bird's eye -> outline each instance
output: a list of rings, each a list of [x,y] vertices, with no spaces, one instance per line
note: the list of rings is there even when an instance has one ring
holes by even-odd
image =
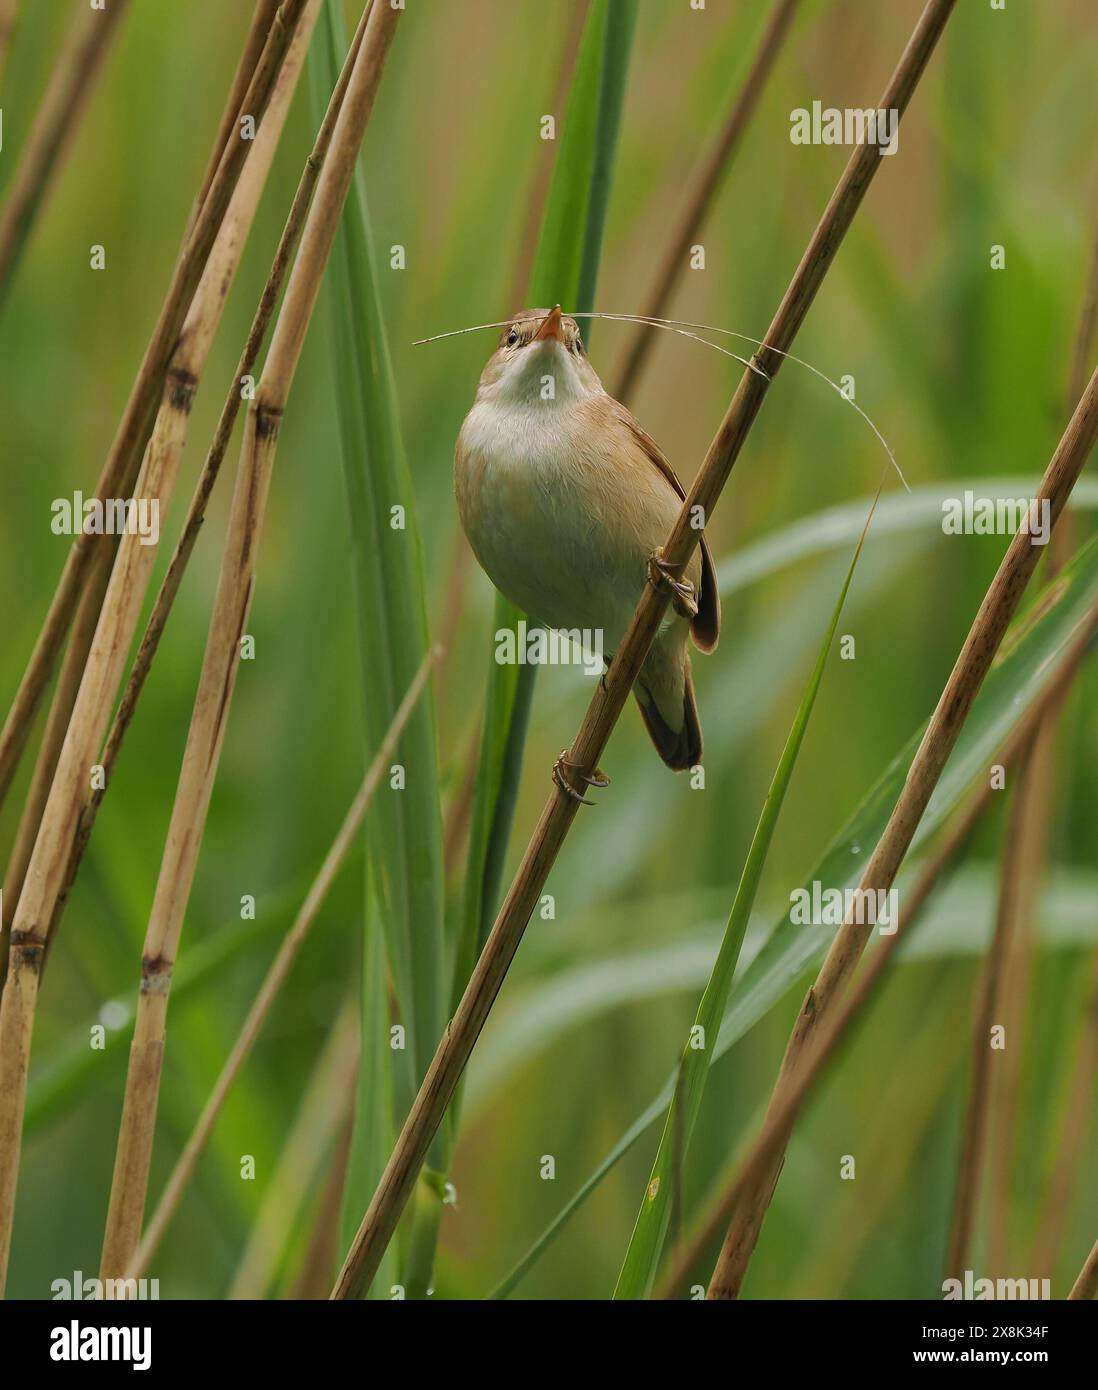
[[[519,337],[517,330],[512,328],[509,333],[506,340],[507,345],[511,347],[515,346],[518,343]]]

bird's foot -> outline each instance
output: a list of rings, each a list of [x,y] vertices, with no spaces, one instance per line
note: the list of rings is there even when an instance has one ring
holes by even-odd
[[[582,781],[588,786],[603,790],[610,785],[610,780],[597,767],[590,776],[580,772],[577,764],[567,758],[568,749],[564,749],[554,764],[552,776],[555,783],[565,794],[581,804],[588,805],[594,804],[573,787],[564,772],[565,768],[578,772]]]
[[[693,583],[688,580],[677,578],[672,569],[663,559],[662,548],[658,548],[648,559],[647,568],[649,582],[658,590],[672,593],[672,605],[678,614],[692,619],[697,616],[698,606]]]

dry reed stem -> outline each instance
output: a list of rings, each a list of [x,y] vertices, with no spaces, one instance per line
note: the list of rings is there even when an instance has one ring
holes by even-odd
[[[872,997],[901,938],[910,931],[935,886],[963,848],[992,798],[991,779],[985,779],[951,822],[917,874],[914,884],[905,891],[903,911],[895,934],[885,938],[826,1027],[814,1038],[812,1049],[778,1110],[772,1109],[731,1182],[700,1225],[689,1246],[679,1253],[660,1287],[659,1298],[670,1298],[730,1219],[740,1197],[763,1174],[785,1130],[795,1121],[852,1025],[857,1022]],[[1035,700],[996,754],[1001,763],[1011,764],[1021,757],[1050,708],[1062,701],[1080,669],[1090,642],[1098,629],[1098,607],[1080,625],[1048,689]]]
[[[127,497],[133,491],[177,340],[252,142],[236,139],[228,142],[199,214],[174,268],[171,282],[94,493],[100,499]],[[0,806],[6,796],[26,744],[40,702],[87,579],[97,541],[105,538],[79,531],[73,542],[41,630],[0,735]],[[304,0],[284,0],[248,89],[246,100],[249,112],[260,120]],[[3,1262],[3,1243],[0,1231],[0,1266]],[[0,1205],[4,1194],[0,1179]]]
[[[962,1278],[968,1261],[980,1197],[980,1180],[988,1137],[992,1092],[998,1080],[993,1068],[999,1061],[992,1048],[992,1031],[1003,1015],[1009,957],[1015,943],[1015,936],[1031,907],[1026,886],[1030,879],[1022,856],[1027,817],[1035,802],[1030,797],[1020,803],[1019,814],[1009,814],[1003,853],[994,932],[979,986],[977,1007],[972,1028],[970,1082],[963,1122],[953,1209],[942,1278]],[[1033,743],[1023,751],[1015,796],[1026,796],[1032,773]],[[1009,1033],[1005,1040],[1008,1049],[1019,1044]],[[996,1275],[1003,1273],[1001,1265],[993,1262],[990,1267]],[[995,1250],[996,1261],[1004,1255],[1003,1249]]]
[[[912,763],[898,801],[858,886],[862,893],[890,888],[943,768],[1040,556],[1026,531],[1019,531],[1013,538],[975,618]],[[870,929],[847,919],[837,933],[814,985],[809,990],[787,1046],[770,1105],[776,1105],[789,1085],[814,1027],[847,982],[860,957]],[[1054,528],[1098,434],[1098,375],[1095,371],[1047,468],[1037,495],[1039,505],[1049,504],[1050,525]],[[781,1151],[777,1152],[770,1172],[744,1198],[735,1211],[709,1290],[709,1298],[731,1298],[737,1296],[781,1166]]]
[[[15,1052],[0,1044],[0,1284],[6,1268],[18,1171],[21,1128],[34,1010],[49,925],[64,878],[91,772],[100,749],[157,550],[133,530],[122,538],[30,861],[12,925],[9,970],[0,1007],[0,1041],[8,1037],[3,1016],[11,1010]],[[200,220],[202,224],[239,146],[257,153],[257,162],[240,177],[240,199],[234,194],[174,349],[164,381],[164,397],[135,488],[136,497],[156,499],[164,512],[170,504],[194,391],[273,152],[270,133],[285,115],[290,94],[276,84],[302,11],[316,0],[284,0],[245,100],[258,119],[276,94],[280,106],[259,126],[255,141],[236,141],[227,148]],[[298,72],[305,56],[303,47],[298,52]]]
[[[415,1184],[418,1173],[516,951],[548,875],[577,812],[578,802],[554,786],[488,939],[416,1097],[333,1290],[332,1298],[356,1298],[368,1288]],[[759,368],[744,374],[662,553],[669,568],[682,573],[702,534],[691,522],[699,515],[709,518],[770,385],[817,293],[881,160],[876,147],[864,146],[853,153],[783,299],[756,358]],[[606,676],[597,689],[567,756],[577,776],[593,773],[667,608],[668,593],[651,585],[645,591]],[[929,0],[880,104],[903,113],[957,0]]]
[[[255,562],[283,410],[299,358],[390,45],[401,12],[386,4],[373,4],[307,218],[262,375],[248,413],[215,603],[165,848],[145,940],[140,989],[101,1266],[105,1278],[121,1276],[130,1263],[140,1234],[152,1147],[171,978],[239,663],[239,641],[245,626],[254,583]]]
[[[989,1153],[990,1181],[987,1250],[988,1266],[993,1273],[1005,1274],[1008,1262],[1010,1189],[1015,1145],[1016,1110],[1020,1079],[1025,1005],[1032,968],[1032,915],[1037,886],[1046,860],[1054,788],[1057,735],[1063,703],[1050,707],[1034,735],[1032,755],[1024,759],[1025,776],[1012,801],[1008,815],[1021,821],[1017,842],[1026,872],[1019,884],[1019,916],[1012,934],[1003,991],[1004,1022],[1008,1040],[1007,1048],[996,1060],[996,1081],[991,1098],[991,1124],[994,1134]],[[1067,375],[1065,407],[1067,413],[1082,392],[1098,314],[1098,236],[1092,249]],[[1065,516],[1048,551],[1047,578],[1054,578],[1073,551],[1075,529],[1070,516]]]
[[[721,129],[686,195],[682,214],[643,312],[649,318],[663,317],[677,281],[689,263],[690,250],[727,172],[746,128],[757,106],[768,78],[791,26],[799,0],[776,0],[750,68]],[[624,402],[635,387],[655,340],[655,330],[650,324],[637,327],[612,395]]]
[[[85,804],[49,930],[47,952],[55,934],[116,763],[200,531],[242,401],[240,381],[251,374],[280,293],[330,140],[365,26],[365,13],[355,34],[312,150],[305,163],[249,333],[227,393],[226,399],[181,532],[149,618],[102,755],[105,785],[92,791]]]
[[[252,1300],[266,1297],[291,1229],[309,1193],[321,1163],[353,1113],[355,1077],[358,1069],[359,1041],[356,1001],[350,998],[337,1015],[328,1038],[310,1076],[302,1101],[287,1133],[227,1296],[228,1300]]]
[[[88,5],[78,6],[51,74],[40,105],[28,133],[0,215],[0,304],[5,296],[50,179],[58,167],[87,100],[129,0],[114,0],[106,10],[91,9]],[[6,45],[5,17],[0,13],[0,69]],[[14,6],[8,6],[7,31],[14,22]]]
[[[1068,1300],[1092,1300],[1098,1293],[1098,1241],[1096,1241],[1089,1254],[1068,1296]]]
[[[351,805],[337,835],[291,927],[272,962],[199,1119],[180,1156],[128,1269],[126,1278],[141,1278],[175,1213],[229,1093],[262,1028],[364,820],[368,806],[388,765],[440,652],[436,647],[427,655],[407,691]]]

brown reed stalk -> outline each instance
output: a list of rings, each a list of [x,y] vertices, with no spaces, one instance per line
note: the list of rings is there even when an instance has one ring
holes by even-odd
[[[47,939],[47,954],[56,932],[120,752],[202,526],[242,401],[240,381],[251,375],[281,290],[327,150],[365,27],[366,15],[364,11],[295,193],[242,353],[230,383],[215,433],[193,495],[188,513],[146,627],[102,755],[104,785],[93,790],[84,804],[60,895],[55,906]]]
[[[172,972],[200,844],[239,661],[239,646],[253,591],[256,556],[281,419],[396,25],[402,11],[383,3],[372,6],[312,202],[260,382],[248,413],[213,614],[143,953],[142,974],[102,1258],[103,1277],[120,1277],[129,1265],[138,1241],[148,1180]]]
[[[1008,815],[1020,821],[1017,831],[1008,827],[1008,838],[1014,837],[1025,872],[1017,881],[1017,918],[1011,937],[1003,988],[1003,1022],[1008,1040],[1006,1050],[997,1057],[990,1120],[993,1135],[989,1153],[989,1196],[987,1262],[992,1273],[1005,1274],[1009,1260],[1009,1213],[1026,1002],[1032,970],[1033,906],[1047,855],[1055,776],[1055,759],[1062,704],[1050,708],[1034,735],[1031,755],[1023,759],[1024,777],[1012,800]],[[1066,413],[1082,393],[1098,315],[1098,237],[1093,246],[1067,372]],[[1072,517],[1064,518],[1049,549],[1047,574],[1050,579],[1063,567],[1074,548]]]
[[[332,1292],[333,1299],[358,1298],[368,1288],[415,1184],[418,1173],[505,976],[550,871],[579,807],[576,800],[554,786],[483,950],[416,1097]],[[710,517],[771,382],[812,303],[882,158],[874,145],[855,150],[816,229],[756,357],[757,368],[745,372],[663,551],[664,564],[680,574],[701,537],[692,520]],[[600,682],[566,758],[577,778],[592,775],[668,606],[668,591],[651,583],[646,589],[604,680]],[[903,114],[957,0],[929,0],[880,104]]]
[[[260,987],[214,1087],[164,1189],[127,1272],[127,1278],[141,1278],[174,1215],[230,1091],[265,1022],[365,818],[366,811],[392,757],[440,652],[434,647],[425,658],[404,697],[291,928],[286,935]]]
[[[676,284],[688,264],[691,249],[734,157],[746,128],[758,104],[771,71],[792,24],[799,0],[776,0],[760,39],[759,45],[745,79],[722,126],[685,197],[681,215],[642,313],[647,318],[664,317]],[[637,326],[612,395],[624,402],[634,389],[656,339],[652,325]]]
[[[1037,563],[1039,549],[1024,529],[1015,534],[981,605],[911,765],[903,789],[858,886],[861,893],[890,889],[962,726]],[[792,1085],[809,1038],[849,980],[862,952],[871,929],[848,918],[837,932],[815,983],[809,990],[793,1029],[771,1099],[771,1109],[781,1105],[783,1093]],[[785,1135],[769,1168],[736,1207],[709,1289],[709,1298],[737,1297],[781,1166]],[[1098,434],[1098,371],[1094,373],[1048,466],[1037,495],[1038,505],[1049,504],[1050,525],[1054,528]]]
[[[97,499],[126,498],[133,491],[178,337],[252,142],[234,138],[226,146],[212,182],[174,268],[171,283],[95,489]],[[83,591],[100,537],[80,530],[70,548],[48,612],[0,735],[0,807],[5,799],[26,744],[40,702]],[[284,0],[262,56],[255,68],[246,96],[248,110],[259,124],[303,0]]]
[[[34,219],[90,95],[128,1],[114,0],[105,10],[78,6],[50,77],[39,108],[28,133],[0,215],[0,305],[4,299]],[[7,5],[7,14],[0,12],[0,69],[3,63],[6,36],[14,22],[14,5]]]
[[[1068,1300],[1092,1300],[1098,1293],[1098,1241],[1096,1241],[1089,1254],[1068,1296]]]
[[[994,931],[979,987],[977,1007],[972,1029],[969,1089],[963,1121],[954,1199],[943,1278],[962,1278],[969,1256],[981,1192],[981,1177],[990,1126],[992,1093],[999,1081],[995,1068],[1003,1053],[992,1048],[992,1029],[1003,1020],[1006,1003],[1006,977],[1017,934],[1032,908],[1028,890],[1034,885],[1023,856],[1027,816],[1035,802],[1026,795],[1031,783],[1033,743],[1023,751],[1015,795],[1023,798],[1020,814],[1008,815]],[[1021,1045],[1014,1031],[1016,1020],[1012,1019],[1005,1039],[1007,1050]],[[995,1261],[988,1266],[1000,1275],[1005,1251],[1000,1247],[994,1250]]]
[[[0,1284],[6,1270],[19,1159],[21,1129],[32,1028],[47,934],[74,841],[90,770],[95,766],[157,549],[133,530],[123,536],[27,870],[12,926],[9,969],[0,1006]],[[170,500],[185,438],[189,410],[262,188],[294,84],[279,81],[284,59],[299,74],[306,53],[303,44],[290,48],[299,19],[307,10],[315,20],[318,0],[284,0],[245,100],[258,119],[273,101],[271,121],[260,124],[254,142],[237,141],[227,149],[200,221],[204,221],[235,146],[252,146],[257,158],[244,168],[172,353],[156,422],[136,486],[135,497],[153,499],[165,510]]]
[[[291,1231],[315,1181],[316,1175],[353,1113],[355,1076],[358,1068],[359,1038],[357,1001],[352,997],[340,1008],[323,1049],[314,1066],[300,1104],[283,1141],[258,1212],[250,1230],[246,1246],[226,1296],[230,1300],[254,1300],[266,1297]]]
[[[785,1135],[825,1074],[841,1043],[857,1024],[874,996],[901,940],[909,934],[934,888],[965,846],[993,796],[990,780],[983,780],[951,822],[904,895],[903,909],[895,933],[885,938],[858,975],[857,980],[815,1036],[794,1081],[783,1094],[780,1105],[772,1104],[761,1128],[730,1183],[662,1282],[657,1298],[671,1298],[729,1220],[742,1196],[765,1175],[775,1153],[784,1145]],[[996,754],[1000,762],[1013,765],[1029,746],[1034,734],[1050,708],[1061,701],[1079,673],[1089,645],[1098,629],[1098,607],[1079,624],[1049,685],[1033,701]]]

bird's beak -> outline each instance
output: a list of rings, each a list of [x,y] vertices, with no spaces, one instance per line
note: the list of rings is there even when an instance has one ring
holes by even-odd
[[[560,342],[561,336],[560,330],[562,317],[560,304],[552,309],[543,322],[535,337],[534,342],[553,338]]]

